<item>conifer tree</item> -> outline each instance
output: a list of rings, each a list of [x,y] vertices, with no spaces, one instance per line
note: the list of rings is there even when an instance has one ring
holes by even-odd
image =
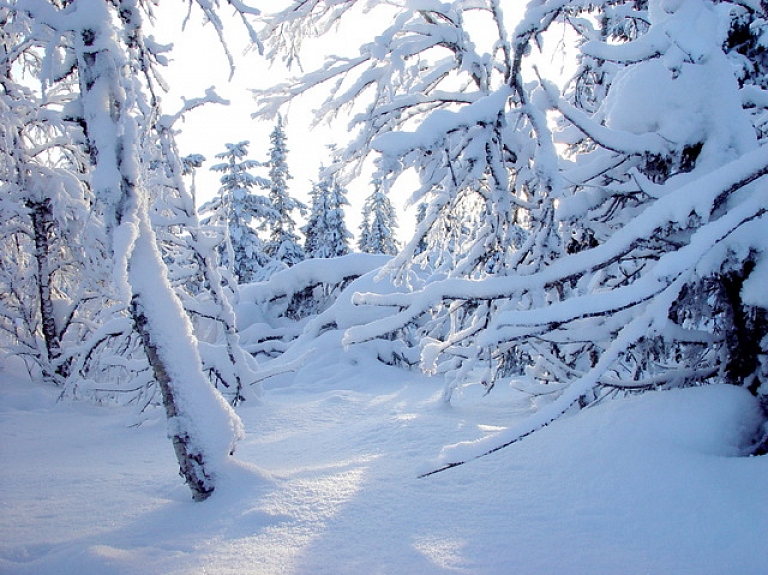
[[[305,235],[305,252],[309,258],[328,258],[341,256],[350,253],[349,242],[352,236],[348,230],[344,218],[344,206],[349,205],[346,195],[346,190],[340,186],[335,177],[324,175],[324,169],[320,167],[320,180],[314,185],[311,193],[312,205],[310,215],[307,223],[302,229]]]
[[[395,255],[398,250],[397,243],[394,236],[394,231],[397,226],[397,220],[395,211],[388,197],[383,188],[383,182],[377,179],[373,182],[374,190],[364,203],[363,212],[363,218],[358,246],[360,250],[365,253]]]
[[[296,210],[305,212],[306,206],[289,195],[287,182],[291,178],[286,159],[287,154],[286,137],[281,116],[279,116],[275,127],[270,136],[271,147],[269,162],[269,200],[273,213],[269,220],[270,236],[265,248],[266,255],[277,262],[282,263],[290,267],[306,258],[304,251],[299,243],[299,236],[295,233],[296,227],[296,222],[293,215]]]
[[[269,199],[255,193],[254,189],[258,187],[267,188],[269,184],[268,180],[252,175],[249,170],[261,165],[258,161],[247,159],[249,142],[243,141],[236,144],[226,144],[227,150],[215,156],[225,161],[209,168],[222,174],[219,196],[201,207],[201,212],[210,214],[205,222],[220,225],[224,233],[223,241],[219,249],[221,264],[232,272],[239,283],[246,283],[254,281],[258,278],[260,270],[267,265],[268,259],[265,253],[265,247],[255,228],[257,224],[276,219],[276,213],[270,205]]]

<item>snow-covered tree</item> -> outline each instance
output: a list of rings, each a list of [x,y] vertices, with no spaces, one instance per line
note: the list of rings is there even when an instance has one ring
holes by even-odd
[[[286,156],[288,152],[286,138],[281,115],[270,135],[271,144],[269,162],[269,202],[274,213],[273,218],[268,225],[270,235],[265,249],[268,256],[274,260],[290,267],[303,260],[306,256],[299,242],[300,238],[296,233],[296,222],[293,215],[297,210],[301,212],[306,211],[306,206],[289,195],[288,186],[288,181],[291,177],[288,168]]]
[[[427,202],[422,202],[418,204],[416,216],[415,220],[416,222],[416,226],[418,226],[425,220],[427,211]],[[427,244],[424,238],[422,238],[417,246],[415,250],[415,255],[417,256],[425,252],[427,248]]]
[[[353,116],[350,131],[357,136],[338,155],[340,162],[351,166],[353,174],[370,154],[379,153],[376,176],[387,189],[412,168],[422,181],[411,197],[411,203],[427,202],[428,208],[413,237],[387,267],[400,281],[418,288],[429,277],[480,279],[490,274],[533,273],[562,250],[554,220],[554,203],[561,185],[554,170],[557,159],[544,112],[531,104],[530,88],[521,77],[522,62],[532,42],[555,19],[562,6],[550,8],[517,35],[508,37],[505,15],[498,1],[468,4],[460,2],[424,2],[417,7],[381,5],[370,12],[371,22],[384,27],[373,41],[362,46],[358,56],[332,57],[324,68],[261,94],[262,113],[275,113],[283,103],[332,79],[338,80],[319,112],[330,115],[348,104],[361,111]],[[276,49],[287,48],[291,56],[303,34],[317,27],[324,30],[346,16],[360,18],[358,2],[346,2],[332,10],[317,2],[301,2],[271,19],[272,46]],[[442,329],[457,330],[468,344],[478,332],[476,326],[487,325],[494,306],[476,306],[474,301],[445,304],[438,298],[424,315],[442,315]],[[474,353],[458,349],[464,345],[442,331],[428,336],[453,339],[447,363],[472,364]],[[456,219],[458,213],[467,213],[481,223],[478,227]],[[449,244],[460,240],[460,250]],[[491,52],[482,51],[482,46],[492,46]],[[453,311],[463,318],[457,321]]]
[[[195,209],[197,210],[196,203],[197,203],[196,196],[196,173],[206,160],[205,155],[194,153],[181,157],[182,173],[183,176],[190,176],[191,180],[191,183],[189,187],[189,192],[195,205]]]
[[[365,253],[394,255],[398,248],[394,233],[397,226],[397,218],[395,210],[384,189],[381,180],[374,180],[374,190],[365,201],[363,208],[363,217],[360,228],[360,234],[358,242],[358,249]]]
[[[346,190],[339,185],[334,176],[328,174],[321,166],[318,182],[314,184],[311,193],[311,208],[307,223],[302,228],[305,238],[304,250],[308,260],[323,258],[336,258],[350,254],[349,242],[351,237],[344,220],[344,206],[349,204],[346,198]],[[345,284],[319,283],[321,284],[307,286],[293,295],[286,311],[287,316],[294,319],[299,319],[317,314],[331,302]]]
[[[767,24],[764,4],[761,10],[750,6],[737,3],[730,9],[731,19],[730,27],[725,44],[726,51],[732,63],[736,68],[736,75],[741,86],[754,84],[762,88],[768,87],[768,41],[766,41],[766,28]]]
[[[765,396],[765,298],[757,292],[766,267],[759,225],[764,225],[767,163],[759,120],[764,117],[765,91],[754,83],[742,89],[724,50],[733,15],[746,7],[699,0],[654,0],[644,3],[532,1],[510,35],[499,1],[425,2],[387,8],[393,22],[353,57],[333,57],[324,68],[263,94],[263,109],[266,114],[303,92],[338,78],[320,112],[332,113],[350,102],[357,103],[356,138],[338,155],[348,162],[361,161],[373,148],[380,153],[379,175],[390,181],[412,166],[423,183],[412,199],[429,203],[416,235],[388,267],[413,288],[412,293],[357,295],[357,304],[392,307],[391,315],[347,331],[348,343],[381,337],[416,321],[422,326],[422,367],[451,375],[452,384],[481,383],[488,388],[511,377],[520,388],[557,397],[534,417],[478,447],[489,452],[519,440],[574,407],[588,405],[610,394],[726,380]],[[582,85],[582,96],[568,98],[535,67],[527,64],[556,21],[571,27],[584,39],[578,46],[582,61],[600,63],[612,73]],[[272,19],[273,46],[294,56],[304,31],[326,28],[354,12],[355,1],[333,5],[302,0]],[[417,246],[434,231],[456,229],[449,219],[459,205],[477,216],[463,232],[464,247],[442,274],[420,275],[417,270],[448,256],[438,241],[416,258]],[[567,144],[581,143],[567,160],[557,156],[556,139]],[[547,115],[560,118],[556,138],[550,131]],[[745,8],[762,22],[763,10],[752,4]],[[476,16],[486,18],[487,26],[478,26]],[[474,26],[465,26],[472,9]]]
[[[308,221],[302,229],[305,236],[305,244],[304,248],[308,258],[329,258],[343,256],[350,252],[349,243],[352,235],[346,227],[344,211],[344,206],[349,205],[346,191],[338,182],[334,176],[326,174],[324,168],[320,167],[319,181],[313,187],[311,194],[312,203]]]
[[[740,85],[745,108],[753,116],[752,122],[756,127],[762,140],[768,133],[768,117],[763,95],[768,86],[768,22],[765,5],[762,3],[762,10],[756,10],[744,5],[736,4],[730,8],[731,24],[725,45],[726,53],[735,69],[735,73]]]
[[[155,71],[164,61],[163,46],[143,36],[143,17],[152,10],[149,4],[138,5],[130,1],[76,0],[65,3],[29,0],[7,0],[0,5],[3,20],[26,18],[33,22],[23,44],[32,58],[39,58],[40,66],[33,72],[46,92],[75,76],[79,95],[65,111],[83,130],[81,142],[90,159],[84,176],[93,195],[92,214],[103,224],[106,253],[112,262],[115,290],[138,334],[161,394],[168,421],[169,430],[180,469],[196,500],[205,499],[215,490],[218,466],[230,455],[241,428],[238,418],[205,377],[190,322],[169,282],[148,213],[148,191],[142,168],[142,144],[145,132],[154,130],[158,101],[154,94],[159,85]],[[198,3],[209,21],[221,34],[221,23],[211,5]],[[237,2],[236,11],[247,25],[246,16],[256,14],[255,10]]]
[[[241,346],[235,323],[233,304],[238,295],[236,282],[225,282],[216,263],[215,242],[218,232],[200,224],[197,214],[194,195],[194,170],[202,165],[204,158],[196,153],[181,159],[173,135],[173,123],[193,108],[209,103],[220,101],[212,90],[203,98],[186,100],[184,108],[174,116],[164,115],[159,117],[143,162],[152,194],[152,220],[169,273],[169,278],[187,313],[192,321],[205,373],[232,405],[236,405],[248,397],[255,378],[255,364]],[[188,191],[183,178],[184,173],[193,176],[192,188]]]
[[[34,22],[29,15],[4,8],[0,14],[3,30],[0,46],[0,126],[0,293],[0,337],[5,351],[24,359],[31,370],[48,382],[63,386],[71,372],[74,352],[70,347],[80,343],[93,324],[86,319],[96,307],[98,283],[108,277],[105,265],[85,276],[84,269],[102,259],[98,219],[89,215],[89,205],[92,200],[84,174],[89,159],[81,146],[83,132],[64,110],[77,99],[76,82],[69,75],[45,91],[25,78],[39,75],[43,51],[31,38]],[[80,237],[82,242],[70,242],[71,237]],[[99,307],[106,302],[99,296]]]
[[[263,178],[254,175],[249,171],[262,164],[254,160],[247,159],[249,141],[243,141],[236,144],[226,143],[227,150],[215,156],[225,161],[212,166],[211,170],[222,173],[219,195],[201,207],[201,213],[207,216],[206,223],[220,226],[223,232],[223,240],[219,249],[221,264],[232,273],[239,283],[248,283],[259,278],[261,271],[268,263],[263,240],[259,236],[257,230],[267,222],[278,218],[276,212],[271,206],[268,198],[254,192],[257,187],[266,188],[270,183]]]

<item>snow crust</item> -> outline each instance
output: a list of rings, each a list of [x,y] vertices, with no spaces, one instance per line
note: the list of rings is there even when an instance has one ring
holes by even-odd
[[[530,417],[530,400],[510,388],[497,389],[491,402],[469,388],[447,408],[441,399],[443,382],[383,366],[358,345],[344,353],[336,331],[319,338],[322,348],[299,369],[266,381],[264,402],[240,409],[247,433],[238,450],[239,461],[223,466],[216,493],[204,503],[193,503],[175,474],[176,465],[161,415],[138,428],[125,428],[125,411],[83,403],[57,403],[55,394],[12,373],[0,373],[0,484],[2,488],[0,572],[11,575],[76,573],[82,575],[362,574],[425,575],[455,573],[496,575],[599,574],[760,574],[768,563],[767,458],[738,458],[761,422],[758,404],[746,391],[724,385],[655,393],[609,402],[559,421],[504,451],[427,479],[415,479],[446,442],[465,450],[467,438],[480,442],[503,431],[511,419]]]

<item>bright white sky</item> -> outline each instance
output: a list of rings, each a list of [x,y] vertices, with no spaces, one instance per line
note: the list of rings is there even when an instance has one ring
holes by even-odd
[[[215,155],[224,151],[224,144],[250,140],[250,159],[266,160],[270,146],[269,137],[275,123],[258,121],[250,117],[257,108],[249,89],[269,87],[300,71],[289,72],[281,61],[269,62],[255,51],[248,52],[247,36],[241,23],[235,19],[225,20],[225,31],[229,48],[236,61],[235,75],[230,81],[228,61],[211,25],[203,26],[200,11],[193,10],[185,29],[181,32],[185,11],[161,2],[156,11],[158,23],[163,25],[155,38],[162,43],[174,42],[171,64],[164,74],[172,92],[164,97],[163,106],[165,113],[175,113],[181,106],[180,96],[191,98],[202,97],[207,88],[215,86],[218,94],[232,103],[228,106],[210,105],[193,111],[176,127],[182,131],[177,140],[182,154],[201,153],[208,160],[196,175],[198,205],[211,198],[219,189],[219,174],[210,171],[210,166],[217,162]],[[288,183],[292,196],[308,203],[312,182],[316,181],[321,164],[329,165],[328,144],[343,142],[347,136],[346,121],[342,114],[333,129],[324,125],[310,130],[312,110],[319,103],[320,93],[313,102],[307,96],[294,103],[284,118],[289,150],[287,159],[293,180]],[[362,43],[371,40],[371,34],[357,21],[345,27],[336,37],[313,42],[310,50],[304,50],[302,61],[305,70],[310,71],[320,66],[327,54],[355,55]],[[347,187],[350,204],[345,211],[348,229],[354,234],[358,234],[363,201],[373,188],[364,176]],[[392,191],[392,200],[399,213],[399,228],[395,234],[400,242],[409,240],[414,226],[415,208],[404,211],[405,200],[412,190],[401,187]],[[269,10],[277,10],[285,0],[270,0]],[[260,175],[267,176],[265,169]]]
[[[281,61],[271,63],[254,51],[245,53],[248,47],[247,36],[240,22],[233,20],[225,23],[227,42],[236,62],[235,76],[230,81],[228,62],[212,26],[203,26],[199,12],[193,12],[184,32],[180,32],[185,12],[162,2],[156,13],[162,27],[155,37],[160,43],[174,42],[171,65],[163,73],[172,91],[163,98],[164,113],[175,113],[181,106],[180,97],[193,98],[203,96],[206,89],[214,85],[218,94],[231,102],[229,106],[210,105],[194,110],[175,127],[182,130],[177,140],[182,154],[201,153],[208,160],[196,175],[198,206],[218,192],[220,175],[210,171],[210,166],[217,162],[215,155],[224,151],[224,144],[249,140],[250,159],[267,160],[270,145],[269,136],[275,123],[255,120],[250,116],[257,108],[249,89],[269,87],[300,71],[289,72]],[[344,137],[347,131],[343,116],[335,138],[332,128],[323,125],[310,130],[313,103],[305,98],[291,106],[284,118],[289,150],[287,158],[292,179],[289,183],[290,194],[308,204],[312,182],[316,181],[321,164],[330,164],[327,146]],[[345,209],[347,226],[355,236],[359,228],[363,200],[373,189],[364,179],[347,187],[351,205]],[[361,42],[345,33],[343,41],[329,41],[327,51],[316,50],[304,56],[303,63],[307,71],[321,64],[326,53],[356,50]],[[402,214],[404,199],[392,198],[401,213],[397,238],[402,241],[409,239],[413,224],[412,210]],[[267,177],[266,169],[253,172]],[[359,40],[364,41],[365,35],[361,30]]]

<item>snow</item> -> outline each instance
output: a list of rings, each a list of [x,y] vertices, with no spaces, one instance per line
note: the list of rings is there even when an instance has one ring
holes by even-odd
[[[347,255],[334,258],[314,258],[307,260],[296,266],[286,269],[274,274],[268,281],[247,284],[240,287],[240,293],[241,301],[264,302],[301,291],[305,287],[320,283],[339,284],[346,279],[362,275],[377,269],[388,260],[389,256],[377,254],[352,253]]]
[[[414,132],[390,132],[382,134],[374,139],[372,147],[386,155],[400,157],[419,148],[430,149],[434,142],[443,139],[445,134],[463,127],[490,124],[497,120],[499,112],[504,110],[505,104],[512,94],[511,88],[506,85],[487,96],[481,97],[476,101],[463,107],[457,111],[439,110],[431,113],[419,126]]]
[[[627,73],[618,75],[611,92],[605,103],[609,126],[614,129],[639,134],[653,133],[670,142],[680,145],[707,142],[706,146],[718,146],[709,155],[719,155],[719,161],[710,161],[709,165],[721,163],[755,147],[754,130],[742,111],[740,95],[735,81],[713,83],[712,78],[728,78],[730,74],[729,65],[724,55],[713,57],[705,64],[683,66],[680,76],[674,77],[661,60],[653,60],[636,65]],[[654,98],[648,98],[648,89],[653,89]]]
[[[129,268],[131,287],[141,296],[139,300],[149,321],[147,328],[162,360],[168,376],[177,413],[168,419],[168,437],[186,437],[190,449],[205,456],[207,466],[216,475],[227,462],[227,458],[242,433],[241,422],[226,400],[209,383],[202,371],[202,365],[191,324],[161,270],[161,257],[157,250],[155,238],[149,226],[148,218],[144,216],[141,222],[141,231],[135,244]]]
[[[327,68],[267,93],[265,110],[339,75],[319,115],[361,103],[370,84],[384,103],[354,116],[351,126],[362,128],[345,157],[364,159],[368,141],[387,157],[379,168],[419,166],[425,175],[415,199],[434,187],[447,198],[433,201],[430,215],[451,204],[448,168],[422,151],[460,150],[463,167],[453,187],[466,185],[504,168],[490,141],[499,136],[533,161],[529,169],[558,202],[558,216],[576,219],[604,201],[600,191],[569,200],[563,190],[619,168],[622,156],[677,153],[702,145],[694,169],[656,184],[635,169],[634,178],[655,199],[595,247],[553,261],[539,272],[477,281],[457,264],[450,279],[420,285],[415,293],[387,281],[376,270],[388,260],[359,254],[301,264],[241,290],[240,317],[246,347],[266,340],[284,355],[266,361],[257,375],[265,395],[234,410],[204,379],[194,334],[165,277],[150,222],[139,200],[120,207],[119,179],[143,193],[140,168],[133,155],[141,96],[129,82],[112,82],[125,60],[105,2],[85,0],[58,10],[38,0],[18,0],[15,5],[55,31],[51,59],[68,32],[94,29],[95,64],[81,64],[82,111],[98,161],[90,184],[105,204],[118,285],[126,298],[133,294],[148,317],[152,348],[161,354],[179,411],[166,420],[161,408],[143,414],[141,427],[124,408],[59,399],[59,390],[30,382],[10,359],[0,362],[0,572],[9,574],[386,573],[398,574],[761,573],[768,563],[766,457],[745,457],[751,444],[765,435],[765,412],[747,390],[721,385],[670,390],[605,402],[571,416],[575,406],[636,342],[670,328],[670,310],[686,282],[722,273],[724,262],[768,250],[763,234],[768,158],[742,105],[763,105],[767,92],[750,87],[740,90],[723,50],[723,7],[698,0],[649,0],[650,31],[629,43],[588,42],[582,51],[597,59],[626,64],[594,117],[568,104],[552,84],[511,101],[519,77],[492,88],[512,63],[476,53],[461,22],[440,27],[406,12],[357,59],[331,58]],[[593,367],[539,395],[519,391],[524,382],[499,382],[489,399],[478,388],[456,387],[452,404],[445,403],[446,379],[388,367],[377,361],[406,342],[380,340],[445,299],[515,299],[520,292],[532,302],[513,312],[499,308],[473,339],[488,348],[536,328],[609,312],[612,340]],[[646,263],[640,277],[609,293],[599,293],[600,272],[670,224],[693,227],[683,246]],[[189,435],[189,446],[210,461],[216,490],[208,501],[194,504],[178,475],[169,435]],[[599,146],[592,163],[578,162],[563,175],[543,108],[553,108]],[[332,285],[337,304],[297,321],[267,313],[315,283]],[[568,1],[532,0],[509,48],[521,49]],[[437,353],[479,326],[477,322],[424,342],[422,362],[439,375]],[[743,302],[765,307],[768,265],[763,257],[743,286]],[[409,0],[404,7],[435,12],[449,22],[477,4]],[[547,287],[583,277],[587,295],[544,301]],[[446,92],[441,77],[478,73],[478,91]],[[516,136],[518,115],[526,114],[537,137],[523,145]],[[427,49],[450,44],[453,56],[430,65]],[[229,174],[223,184],[258,184],[256,177]],[[223,348],[203,344],[207,361],[223,355]],[[216,12],[204,1],[200,6],[221,34]],[[86,34],[75,34],[75,52],[83,57]],[[245,155],[244,143],[228,146],[232,159]],[[334,0],[339,16],[353,0]],[[241,439],[235,460],[229,456],[235,439]],[[234,0],[240,14],[253,12]],[[488,245],[478,242],[468,256]]]
[[[0,486],[0,572],[10,575],[211,574],[478,574],[649,573],[682,574],[762,573],[767,562],[768,459],[739,457],[761,422],[758,404],[746,391],[724,385],[659,392],[608,402],[559,421],[503,451],[426,479],[417,479],[445,445],[482,440],[505,430],[514,420],[530,417],[531,403],[512,388],[497,388],[491,401],[468,388],[448,408],[442,400],[443,381],[381,365],[360,345],[344,351],[335,332],[324,335],[324,347],[296,371],[266,381],[264,400],[239,409],[247,432],[233,461],[222,471],[216,493],[204,503],[193,503],[180,478],[161,413],[138,428],[127,426],[125,409],[56,401],[56,391],[29,382],[8,364],[0,375]]]

